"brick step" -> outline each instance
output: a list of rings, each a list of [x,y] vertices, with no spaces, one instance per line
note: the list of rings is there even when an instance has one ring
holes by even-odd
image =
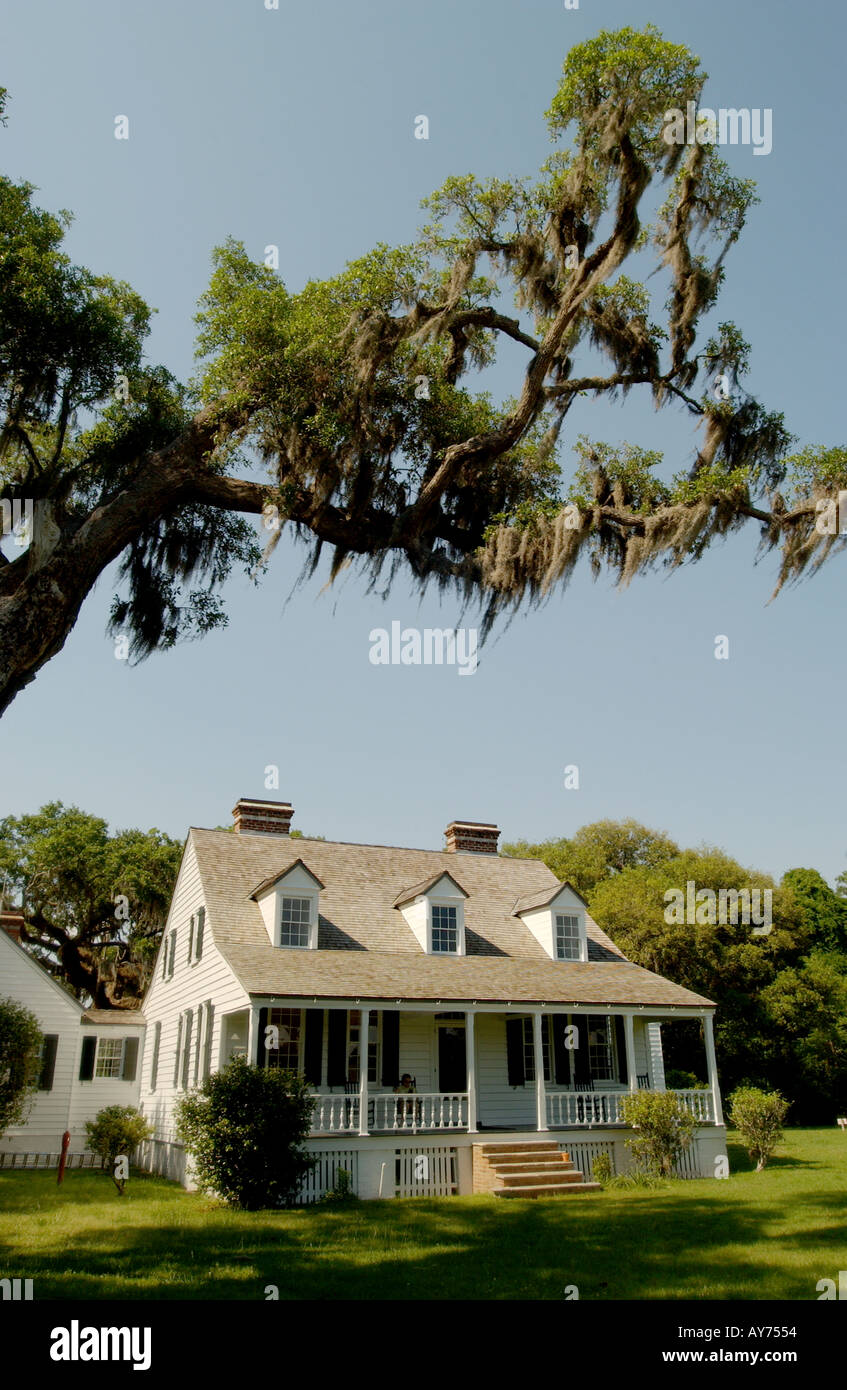
[[[584,1176],[582,1172],[576,1170],[569,1172],[562,1173],[545,1169],[501,1175],[503,1187],[526,1186],[536,1186],[542,1183],[550,1183],[554,1185],[569,1184],[582,1184]]]
[[[592,1182],[551,1184],[542,1184],[532,1187],[506,1187],[494,1190],[493,1195],[500,1198],[513,1198],[517,1197],[532,1198],[547,1196],[558,1196],[602,1190],[601,1184]]]
[[[561,1152],[558,1144],[554,1141],[527,1141],[523,1142],[516,1142],[483,1144],[474,1146],[486,1157],[496,1154],[510,1155],[524,1152],[535,1153],[545,1151],[557,1153]]]
[[[556,1166],[557,1168],[574,1166],[568,1155],[562,1154],[544,1153],[537,1154],[524,1154],[511,1156],[499,1155],[491,1156],[488,1160],[489,1166],[498,1171],[506,1171],[535,1164],[543,1164]]]

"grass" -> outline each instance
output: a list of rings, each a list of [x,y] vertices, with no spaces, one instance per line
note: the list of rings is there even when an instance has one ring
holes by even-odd
[[[758,1175],[737,1143],[729,1145],[730,1179],[675,1182],[658,1189],[613,1190],[560,1199],[502,1201],[489,1197],[376,1201],[278,1212],[238,1213],[162,1179],[135,1173],[121,1199],[105,1173],[71,1170],[59,1189],[51,1172],[0,1172],[0,1277],[32,1277],[36,1299],[265,1299],[266,1285],[277,1285],[280,1299],[563,1299],[566,1285],[577,1284],[580,1299],[816,1300],[816,1282],[847,1267],[847,1134],[828,1130],[789,1130],[776,1158]]]

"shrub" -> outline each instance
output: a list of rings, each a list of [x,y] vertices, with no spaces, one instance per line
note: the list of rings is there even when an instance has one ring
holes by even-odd
[[[344,1168],[338,1168],[335,1187],[324,1195],[323,1202],[330,1204],[340,1204],[358,1201],[357,1195],[353,1190],[351,1183],[351,1173]]]
[[[653,1092],[643,1091],[623,1097],[624,1121],[637,1132],[625,1141],[638,1165],[649,1174],[671,1176],[676,1162],[690,1144],[698,1122],[679,1099],[671,1092]]]
[[[591,1165],[591,1170],[592,1180],[597,1182],[604,1186],[608,1184],[612,1177],[612,1172],[611,1159],[609,1153],[601,1153],[594,1158]]]
[[[779,1092],[767,1092],[753,1086],[745,1085],[737,1088],[730,1098],[728,1108],[730,1123],[738,1130],[751,1158],[756,1160],[756,1171],[762,1171],[774,1149],[783,1140],[782,1125],[790,1104]]]
[[[40,1061],[43,1038],[36,1016],[11,998],[2,998],[0,1002],[0,1136],[9,1128],[25,1120],[33,1094],[37,1089],[40,1071]]]
[[[177,1103],[177,1133],[194,1159],[196,1181],[203,1191],[215,1193],[230,1204],[248,1210],[279,1206],[289,1201],[316,1160],[301,1147],[308,1135],[314,1099],[305,1080],[293,1071],[256,1068],[238,1057]]]
[[[104,1169],[109,1169],[118,1191],[122,1196],[126,1177],[119,1177],[116,1170],[116,1162],[119,1156],[128,1157],[137,1146],[152,1135],[154,1129],[135,1107],[114,1105],[101,1109],[93,1120],[85,1123],[88,1148],[101,1157]]]

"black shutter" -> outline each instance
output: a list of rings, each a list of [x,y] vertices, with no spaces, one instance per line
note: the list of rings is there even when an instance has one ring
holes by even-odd
[[[575,1038],[576,1046],[574,1050],[574,1082],[588,1082],[591,1078],[591,1073],[589,1051],[589,1029],[591,1021],[590,1016],[581,1014],[573,1016],[572,1021],[577,1030]]]
[[[92,1080],[94,1073],[97,1040],[96,1036],[84,1036],[83,1040],[79,1074],[79,1080]]]
[[[321,1082],[324,1010],[320,1009],[307,1009],[305,1015],[304,1076],[306,1081],[315,1086],[319,1086]]]
[[[50,1091],[53,1086],[54,1075],[58,1041],[58,1035],[45,1035],[41,1071],[38,1089],[42,1091]]]
[[[399,1081],[399,1010],[387,1010],[382,1013],[382,1072],[381,1081],[383,1086],[394,1087]]]
[[[269,1011],[267,1006],[259,1009],[259,1018],[257,1034],[256,1063],[257,1067],[261,1069],[266,1067],[267,1061],[267,1054],[265,1044],[266,1029],[268,1025],[268,1017]]]
[[[204,932],[205,920],[205,907],[198,908],[196,927],[195,950],[195,959],[199,960],[202,956]]]
[[[332,1086],[343,1086],[347,1080],[347,1011],[343,1009],[332,1009],[329,1012],[327,1085]]]
[[[619,1081],[624,1084],[628,1084],[628,1076],[624,1018],[618,1014],[614,1019],[616,1040]]]
[[[211,1074],[212,1046],[214,1023],[214,1006],[211,1001],[207,1001],[206,1009],[207,1013],[207,1020],[206,1025],[207,1029],[206,1036],[204,1060],[204,1072],[203,1076],[204,1082]]]
[[[178,1026],[176,1044],[173,1085],[174,1089],[178,1089],[182,1038],[184,1019],[181,1013],[178,1019]]]
[[[508,1018],[506,1022],[506,1040],[508,1083],[512,1086],[524,1085],[525,1081],[524,1040],[523,1018]]]
[[[135,1081],[136,1075],[139,1043],[137,1037],[129,1037],[125,1039],[124,1050],[122,1079],[129,1081]]]
[[[190,964],[193,959],[193,951],[195,928],[195,918],[192,914],[190,922],[188,949],[188,960]]]
[[[553,1014],[552,1019],[553,1072],[556,1085],[569,1085],[570,1078],[569,1051],[565,1045],[568,1022],[567,1016],[562,1014]]]
[[[154,1038],[151,1069],[150,1085],[150,1089],[155,1091],[157,1082],[158,1065],[162,1025],[160,1021],[157,1021],[154,1029]]]

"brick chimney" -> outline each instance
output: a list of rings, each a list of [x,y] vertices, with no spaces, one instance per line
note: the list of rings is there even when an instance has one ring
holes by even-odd
[[[284,836],[289,835],[290,825],[294,812],[291,804],[278,802],[241,798],[233,809],[234,829],[237,834]]]
[[[447,841],[446,848],[448,852],[457,853],[498,854],[499,828],[493,824],[462,821],[453,821],[448,826],[446,832]]]
[[[4,930],[15,941],[20,942],[21,936],[21,928],[25,920],[23,913],[15,909],[10,909],[0,912],[0,929]]]

